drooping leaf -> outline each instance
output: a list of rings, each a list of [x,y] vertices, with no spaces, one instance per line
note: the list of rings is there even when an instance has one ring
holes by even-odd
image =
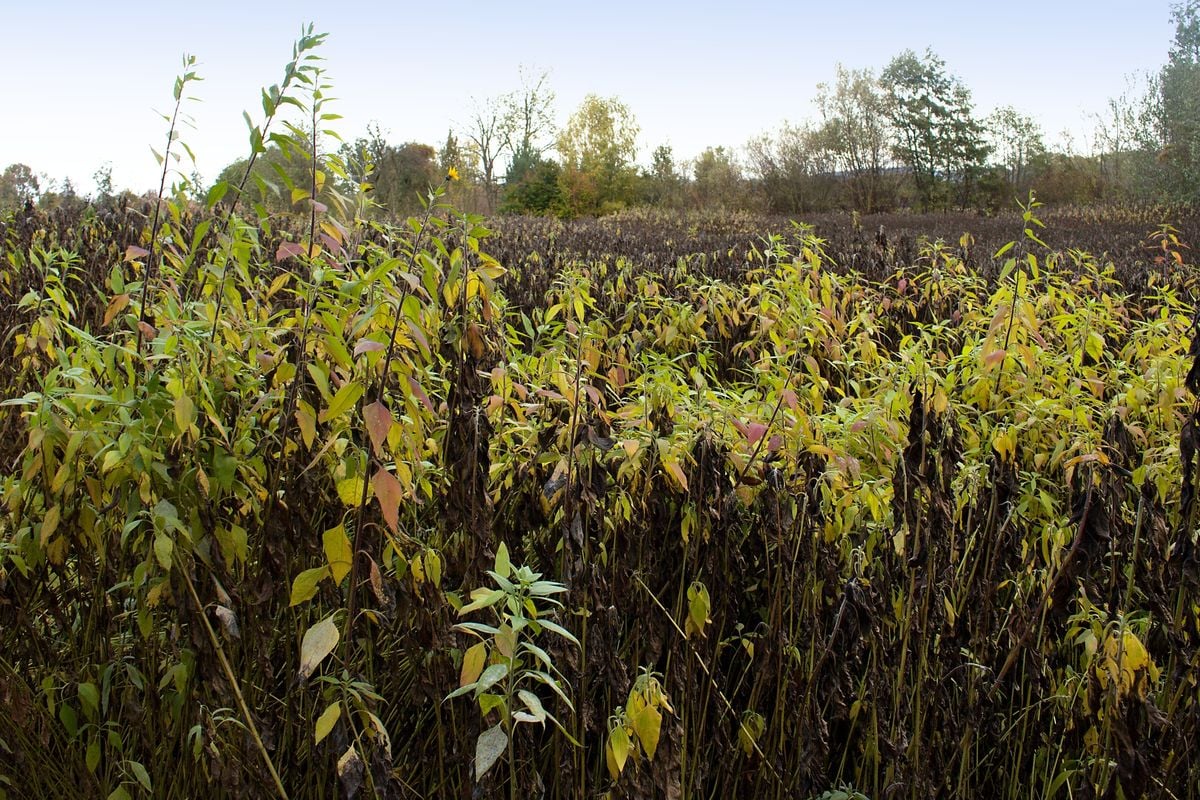
[[[475,779],[478,783],[505,751],[508,741],[507,735],[501,726],[497,724],[481,733],[477,739],[475,759]]]
[[[123,293],[113,297],[105,312],[102,324],[106,328],[117,315],[129,305],[130,297],[129,293]]]
[[[475,682],[479,677],[483,670],[487,655],[486,643],[481,641],[471,647],[464,653],[460,676],[460,687],[464,687]]]
[[[340,635],[331,615],[312,626],[306,631],[302,640],[300,658],[300,665],[298,671],[299,677],[303,680],[308,678],[338,643]]]
[[[355,798],[361,789],[365,775],[365,765],[352,744],[339,758],[337,764],[337,773],[342,789],[342,797]]]
[[[61,509],[59,505],[55,503],[46,513],[43,520],[39,537],[39,543],[44,547],[57,528],[59,523],[61,513]]]
[[[340,584],[343,578],[350,572],[352,565],[352,546],[346,533],[344,525],[339,525],[323,533],[323,547],[328,563],[331,575],[335,584]]]
[[[155,537],[153,547],[156,560],[161,567],[166,570],[170,570],[174,544],[170,536],[165,533],[159,532]]]
[[[518,695],[528,709],[531,716],[539,723],[544,722],[548,715],[541,703],[540,699],[536,695],[529,691],[524,689],[519,689]]]
[[[318,744],[329,734],[340,717],[341,713],[341,705],[340,701],[335,701],[328,706],[316,721],[314,728],[314,745]]]
[[[658,744],[661,732],[662,714],[655,705],[644,705],[634,714],[630,714],[630,719],[635,733],[648,759],[653,760]]]
[[[141,763],[134,761],[127,761],[127,765],[140,785],[148,792],[152,792],[152,785],[150,777],[146,769]]]
[[[403,489],[400,483],[393,474],[382,467],[380,467],[372,478],[372,484],[385,521],[390,529],[395,533],[398,529],[398,517],[399,507],[403,494]]]
[[[384,453],[383,446],[394,422],[394,418],[386,405],[377,400],[364,408],[363,412],[367,430],[376,454],[382,457]]]
[[[609,733],[609,741],[616,766],[616,770],[618,774],[623,771],[631,750],[631,744],[628,734],[623,725],[616,725]]]
[[[296,408],[295,416],[305,447],[311,449],[315,440],[316,432],[316,420],[311,413],[302,408]]]
[[[174,402],[174,416],[177,429],[181,432],[187,431],[195,421],[195,406],[193,401],[189,395],[185,394],[181,394]]]

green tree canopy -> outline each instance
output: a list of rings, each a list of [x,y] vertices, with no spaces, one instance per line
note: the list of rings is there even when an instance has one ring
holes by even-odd
[[[955,76],[950,74],[944,61],[930,50],[920,56],[908,49],[892,60],[881,74],[881,84],[889,97],[888,109],[893,131],[893,153],[910,170],[921,207],[928,208],[946,204],[954,195],[948,190],[958,186],[957,200],[961,206],[968,201],[972,183],[982,167],[988,151],[983,139],[983,128],[974,117],[970,90]]]
[[[556,145],[562,161],[560,183],[566,212],[571,216],[594,215],[620,209],[632,201],[637,174],[633,165],[639,128],[633,115],[627,106],[615,97],[603,98],[596,95],[588,95],[560,133]]]
[[[6,167],[0,175],[0,209],[10,209],[20,207],[27,203],[32,203],[36,202],[41,192],[39,181],[37,176],[29,166],[19,163],[14,163]]]
[[[834,83],[818,85],[817,104],[823,122],[816,135],[820,145],[827,150],[836,170],[846,181],[850,202],[853,207],[866,213],[877,211],[883,202],[892,133],[888,118],[888,98],[871,70],[849,70],[838,64]]]

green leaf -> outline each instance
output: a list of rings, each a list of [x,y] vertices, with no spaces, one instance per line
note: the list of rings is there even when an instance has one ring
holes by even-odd
[[[500,590],[491,590],[481,594],[470,603],[462,607],[458,613],[461,616],[483,608],[490,607],[505,597],[505,593]]]
[[[225,181],[220,181],[213,186],[208,192],[205,199],[205,204],[210,211],[224,196],[228,191],[230,187],[229,183]]]
[[[93,717],[99,709],[100,698],[98,689],[94,683],[86,682],[78,685],[78,695],[84,712],[89,718]]]
[[[307,601],[316,595],[320,581],[330,574],[331,570],[328,564],[323,566],[306,570],[297,575],[293,582],[289,606],[294,606]]]
[[[301,646],[301,662],[298,672],[301,679],[307,679],[336,646],[340,636],[331,614],[308,629],[304,635]]]
[[[130,770],[140,785],[148,792],[152,792],[152,786],[150,777],[146,769],[141,763],[134,761],[128,761],[127,763]]]
[[[153,546],[155,557],[159,565],[165,570],[170,570],[174,546],[172,539],[165,533],[160,532],[156,534]]]
[[[476,696],[486,691],[507,676],[508,672],[508,665],[504,662],[487,667],[477,681],[475,692]]]
[[[526,690],[522,689],[518,691],[518,695],[529,710],[534,719],[539,722],[544,722],[547,716],[547,713],[541,703],[540,699],[534,694]]]
[[[314,727],[314,734],[315,740],[314,745],[318,744],[330,733],[340,716],[341,712],[341,703],[338,701],[330,704],[319,717]]]
[[[98,738],[93,738],[88,745],[85,757],[85,764],[90,773],[95,773],[100,761],[101,755],[101,746]]]
[[[509,577],[511,564],[508,550],[505,543],[501,541],[496,553],[494,571],[505,578]]]
[[[122,786],[119,786],[108,795],[107,800],[132,800],[131,796],[127,790]]]
[[[569,641],[578,646],[579,642],[577,638],[563,627],[547,619],[539,619],[535,622],[543,628],[551,631],[565,638]]]
[[[238,460],[218,447],[213,456],[213,475],[219,487],[226,491],[231,491],[235,476]]]
[[[481,733],[477,740],[475,759],[475,778],[478,783],[504,752],[507,746],[508,738],[501,726],[497,724]]]
[[[78,732],[78,723],[77,716],[73,708],[68,703],[63,703],[59,708],[59,718],[68,734],[73,739]]]
[[[618,773],[623,770],[631,749],[631,742],[625,729],[622,725],[618,725],[610,731],[609,737],[609,741],[616,764]]]
[[[363,385],[357,381],[352,381],[345,384],[333,397],[328,408],[320,413],[320,421],[324,422],[338,418],[352,408],[362,395],[364,391]]]
[[[182,394],[174,401],[174,413],[177,429],[182,433],[187,431],[191,426],[195,420],[195,406],[190,396],[186,394]]]

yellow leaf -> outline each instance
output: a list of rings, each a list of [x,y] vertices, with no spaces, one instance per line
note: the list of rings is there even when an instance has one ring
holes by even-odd
[[[631,713],[630,718],[634,730],[648,759],[653,760],[659,740],[661,731],[662,715],[658,708],[652,705],[643,705],[635,715]]]
[[[606,741],[604,750],[606,763],[610,776],[614,781],[620,776],[620,770],[616,762],[611,740]]]
[[[323,547],[335,585],[340,584],[343,578],[350,572],[352,564],[352,548],[343,524],[325,531],[323,535]]]
[[[130,297],[128,293],[124,293],[114,297],[106,310],[103,320],[102,326],[108,326],[111,322],[123,309],[127,307],[130,301]]]
[[[301,432],[302,439],[307,449],[311,449],[316,436],[316,421],[312,414],[302,408],[297,408],[295,415],[298,426]]]
[[[305,679],[313,673],[323,660],[337,645],[340,635],[331,615],[310,627],[305,633],[301,645],[300,666],[298,672],[301,679]]]
[[[472,646],[464,653],[460,676],[460,687],[474,683],[479,677],[483,670],[487,656],[486,643],[481,641]]]
[[[347,478],[337,482],[336,487],[339,497],[346,506],[356,507],[362,503],[364,481],[361,477],[355,477],[351,478]]]
[[[618,724],[610,731],[608,741],[615,764],[617,776],[623,770],[628,758],[631,748],[631,743],[628,733],[623,725]],[[610,773],[612,770],[612,765],[610,765]]]
[[[329,734],[339,718],[341,713],[341,706],[340,702],[335,701],[328,706],[318,719],[315,725],[314,732],[315,739],[314,744],[318,744]]]
[[[672,459],[668,459],[663,462],[665,468],[675,484],[684,492],[688,492],[688,483],[686,475],[676,460]]]
[[[302,571],[294,580],[291,591],[289,606],[294,606],[307,601],[316,595],[319,582],[331,573],[328,565]]]
[[[174,400],[174,414],[177,428],[181,434],[187,432],[195,421],[195,406],[190,396],[186,394],[182,394]]]
[[[932,406],[936,414],[942,415],[948,410],[949,404],[949,399],[944,389],[938,388],[935,392],[932,403]]]
[[[39,540],[41,546],[45,547],[46,544],[55,531],[60,521],[61,510],[59,505],[55,503],[46,513],[43,519]]]

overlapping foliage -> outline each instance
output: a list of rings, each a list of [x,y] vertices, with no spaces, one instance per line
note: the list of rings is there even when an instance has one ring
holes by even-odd
[[[1197,640],[1200,636],[1193,537],[1197,418],[1191,258],[1176,233],[1163,228],[1143,266],[1045,247],[1031,206],[998,255],[922,243],[908,260],[868,273],[830,258],[824,241],[803,228],[751,242],[727,271],[682,249],[665,267],[601,253],[554,263],[491,256],[484,222],[438,203],[400,227],[364,219],[364,195],[317,203],[323,173],[338,169],[295,129],[289,143],[308,164],[309,186],[289,186],[298,214],[288,221],[168,198],[158,207],[64,221],[28,214],[5,221],[1,281],[6,304],[3,513],[0,523],[0,789],[12,796],[289,796],[818,797],[1197,796]],[[303,39],[283,85],[264,94],[265,120],[287,99],[317,121],[324,87]],[[266,121],[251,129],[254,150],[270,138]],[[1141,275],[1132,291],[1115,275]]]

